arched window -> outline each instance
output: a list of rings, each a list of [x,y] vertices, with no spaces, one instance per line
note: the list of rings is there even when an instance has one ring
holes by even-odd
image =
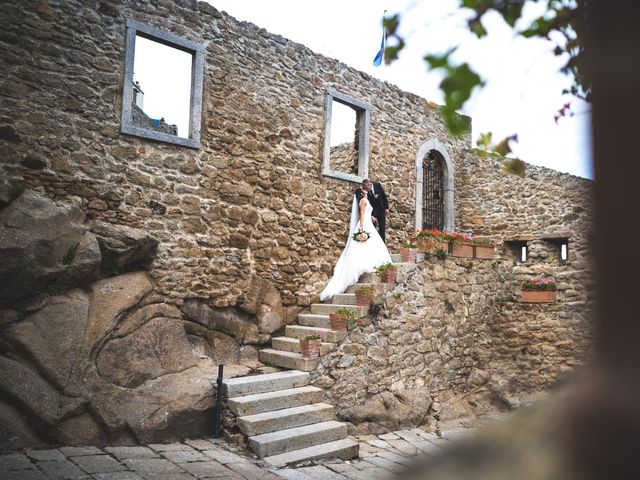
[[[416,158],[415,229],[427,229],[436,228],[446,231],[454,231],[455,218],[454,197],[454,166],[444,146],[436,140],[432,139],[425,143],[419,148]]]
[[[444,220],[444,178],[443,161],[440,154],[436,150],[431,150],[426,155],[423,162],[423,181],[422,216],[422,229],[433,229],[444,230],[445,225]]]

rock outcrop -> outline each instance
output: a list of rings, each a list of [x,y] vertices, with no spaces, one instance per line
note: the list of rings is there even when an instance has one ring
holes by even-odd
[[[89,284],[97,277],[101,261],[100,250],[95,236],[86,229],[84,215],[76,202],[55,202],[33,191],[26,191],[0,212],[0,307],[10,305],[20,300],[33,295],[34,290],[61,289],[68,287]]]

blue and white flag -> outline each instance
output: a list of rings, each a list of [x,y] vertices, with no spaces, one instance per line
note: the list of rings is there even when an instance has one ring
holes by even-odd
[[[383,14],[383,27],[381,45],[379,52],[376,55],[373,61],[373,65],[376,66],[380,66],[384,57],[385,42],[386,40],[384,21],[385,19],[386,9]]]

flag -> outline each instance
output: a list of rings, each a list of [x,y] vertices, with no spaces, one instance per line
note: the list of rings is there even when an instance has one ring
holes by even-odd
[[[384,56],[385,42],[385,29],[384,24],[385,16],[383,13],[383,30],[382,35],[381,46],[379,51],[376,55],[373,61],[373,65],[376,66],[380,66],[382,62]],[[385,12],[386,14],[386,9]]]

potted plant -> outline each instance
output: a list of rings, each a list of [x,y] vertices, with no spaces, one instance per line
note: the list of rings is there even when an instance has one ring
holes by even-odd
[[[429,230],[418,230],[416,233],[416,241],[419,252],[430,253],[436,254],[440,251],[448,252],[448,244],[450,239],[449,234],[440,231],[436,229]]]
[[[473,258],[474,254],[474,248],[471,235],[466,235],[454,233],[449,234],[452,250],[451,255],[453,256],[467,258]]]
[[[475,253],[475,258],[482,259],[494,259],[496,242],[495,240],[483,239],[474,239],[473,241]]]
[[[416,263],[417,254],[418,252],[418,248],[417,244],[413,243],[410,241],[405,241],[400,248],[401,262],[406,263]]]
[[[331,326],[331,329],[337,331],[346,331],[349,325],[356,322],[358,318],[357,314],[353,309],[345,307],[339,307],[336,311],[329,314]]]
[[[548,303],[556,301],[556,289],[557,287],[555,278],[551,277],[544,277],[539,279],[533,279],[523,282],[522,287],[522,297],[521,301],[527,303]]]
[[[318,333],[305,336],[299,340],[301,352],[303,357],[308,358],[316,358],[320,356],[321,340],[321,335]]]
[[[382,264],[375,268],[375,273],[379,276],[382,283],[392,284],[396,282],[397,272],[397,266],[393,263],[387,262]]]
[[[373,285],[363,285],[356,288],[355,291],[356,301],[356,305],[362,307],[368,307],[375,295],[375,289]]]

